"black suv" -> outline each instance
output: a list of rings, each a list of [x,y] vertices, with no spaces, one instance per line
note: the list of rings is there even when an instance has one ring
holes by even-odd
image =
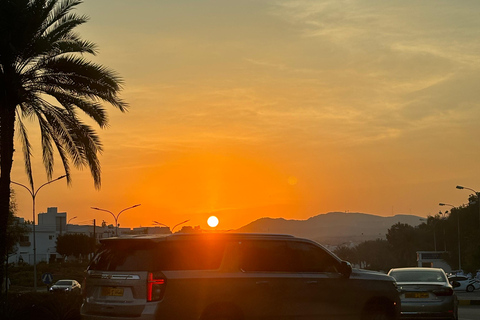
[[[82,319],[110,320],[129,319],[185,320],[303,319],[323,319],[392,320],[398,318],[400,302],[394,278],[380,273],[355,269],[315,242],[286,235],[223,233],[200,233],[196,234],[177,234],[166,236],[142,236],[123,238],[110,238],[101,241],[101,247],[89,265],[83,287],[84,300],[81,310]]]

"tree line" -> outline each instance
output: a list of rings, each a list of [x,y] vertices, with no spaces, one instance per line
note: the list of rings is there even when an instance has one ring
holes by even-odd
[[[413,226],[406,224],[398,223],[389,228],[386,235],[386,239],[381,239],[365,241],[354,247],[340,246],[334,252],[341,258],[366,269],[387,271],[394,267],[404,267],[417,266],[417,251],[441,251],[443,259],[454,269],[462,269],[467,272],[475,273],[480,267],[480,213],[478,196],[472,195],[469,199],[469,204],[453,208],[449,211],[441,212],[433,216],[428,216],[423,223],[417,226]]]

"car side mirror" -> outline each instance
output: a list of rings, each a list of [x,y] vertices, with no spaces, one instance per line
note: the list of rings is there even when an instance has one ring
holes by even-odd
[[[352,267],[350,263],[346,261],[341,261],[340,269],[340,273],[346,278],[349,278],[352,272]]]

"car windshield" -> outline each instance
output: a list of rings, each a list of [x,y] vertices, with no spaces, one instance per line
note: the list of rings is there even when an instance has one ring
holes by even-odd
[[[395,278],[397,282],[445,282],[447,281],[445,277],[441,272],[432,270],[433,271],[429,271],[421,270],[422,271],[414,270],[403,270],[401,271],[392,271],[389,275]]]
[[[64,280],[60,280],[55,284],[58,285],[72,285],[72,281]]]

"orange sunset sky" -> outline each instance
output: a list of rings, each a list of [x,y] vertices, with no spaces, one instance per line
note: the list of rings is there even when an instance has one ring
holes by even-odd
[[[288,219],[305,219],[318,214],[336,211],[360,212],[384,216],[399,214],[434,215],[440,210],[439,201],[458,206],[467,202],[469,191],[454,189],[457,184],[480,191],[480,1],[288,0],[166,0],[85,0],[75,12],[90,16],[90,21],[77,30],[83,37],[98,44],[99,54],[89,59],[107,66],[122,76],[125,82],[121,96],[130,104],[129,112],[124,114],[108,106],[110,121],[109,129],[99,131],[104,147],[102,157],[102,188],[96,191],[88,169],[72,171],[72,186],[61,180],[41,189],[37,197],[37,213],[55,206],[76,224],[115,222],[110,214],[89,209],[96,206],[115,212],[136,204],[142,206],[123,212],[119,219],[120,227],[151,226],[153,220],[172,226],[187,219],[190,225],[208,229],[207,218],[213,214],[219,216],[219,229],[235,229],[261,217],[282,217]],[[41,161],[41,151],[36,126],[32,121],[28,130],[34,146],[35,187],[47,181]],[[22,187],[14,187],[18,205],[17,215],[32,220],[32,199]],[[27,184],[19,140],[11,180]],[[55,177],[65,174],[58,158]]]

